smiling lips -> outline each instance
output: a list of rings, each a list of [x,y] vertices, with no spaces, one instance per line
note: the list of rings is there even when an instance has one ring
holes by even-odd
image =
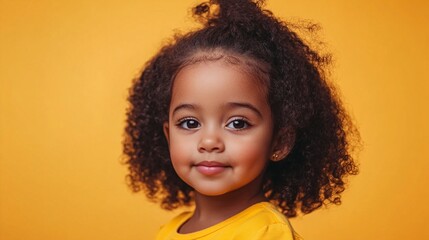
[[[209,176],[218,174],[222,172],[227,168],[231,166],[219,162],[213,161],[203,161],[201,162],[200,162],[193,166],[201,173],[201,174]]]

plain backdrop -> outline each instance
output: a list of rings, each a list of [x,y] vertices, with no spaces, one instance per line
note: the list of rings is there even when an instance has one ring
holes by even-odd
[[[182,210],[168,212],[160,209],[158,205],[147,201],[143,194],[133,194],[125,184],[126,167],[121,164],[122,139],[125,117],[126,99],[132,79],[138,75],[143,65],[173,34],[196,26],[189,15],[189,10],[197,1],[92,0],[57,1],[49,0],[0,0],[0,240],[93,239],[116,240],[153,239],[158,227]],[[266,7],[283,19],[307,19],[322,25],[320,35],[336,58],[331,77],[338,86],[346,105],[359,127],[365,145],[359,160],[361,172],[358,176],[351,177],[341,206],[333,206],[290,220],[297,232],[307,239],[429,239],[428,220],[429,212],[427,178],[429,167],[428,61],[429,49],[429,7],[427,1],[335,0],[306,0],[298,1],[270,0]]]

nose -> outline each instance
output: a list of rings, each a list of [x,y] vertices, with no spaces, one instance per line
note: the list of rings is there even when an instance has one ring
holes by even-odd
[[[206,129],[201,132],[202,135],[198,144],[198,151],[201,152],[223,152],[225,149],[225,145],[220,132],[216,129]]]

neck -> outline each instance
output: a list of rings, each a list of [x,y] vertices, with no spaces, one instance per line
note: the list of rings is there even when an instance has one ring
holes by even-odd
[[[236,190],[223,194],[224,195],[210,196],[204,195],[198,192],[195,192],[195,201],[196,207],[193,216],[186,222],[182,225],[178,231],[183,234],[198,231],[207,228],[223,221],[231,217],[256,203],[266,201],[268,200],[264,196],[262,189],[262,174],[260,176],[248,184]]]
[[[207,222],[209,226],[222,221],[240,212],[256,203],[261,202],[266,200],[262,191],[262,175],[245,186],[232,192],[217,196],[208,196],[195,192],[195,200],[196,206],[194,214],[192,218],[199,222]]]

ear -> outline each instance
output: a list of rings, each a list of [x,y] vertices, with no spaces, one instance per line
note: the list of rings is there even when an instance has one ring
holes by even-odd
[[[275,137],[273,143],[272,156],[271,154],[270,160],[275,161],[279,161],[287,157],[287,156],[291,151],[292,150],[295,143],[295,136],[296,138],[295,131],[291,128],[282,128]]]
[[[169,126],[168,121],[165,121],[163,124],[163,131],[165,136],[168,143],[168,145],[170,141],[169,140]]]

